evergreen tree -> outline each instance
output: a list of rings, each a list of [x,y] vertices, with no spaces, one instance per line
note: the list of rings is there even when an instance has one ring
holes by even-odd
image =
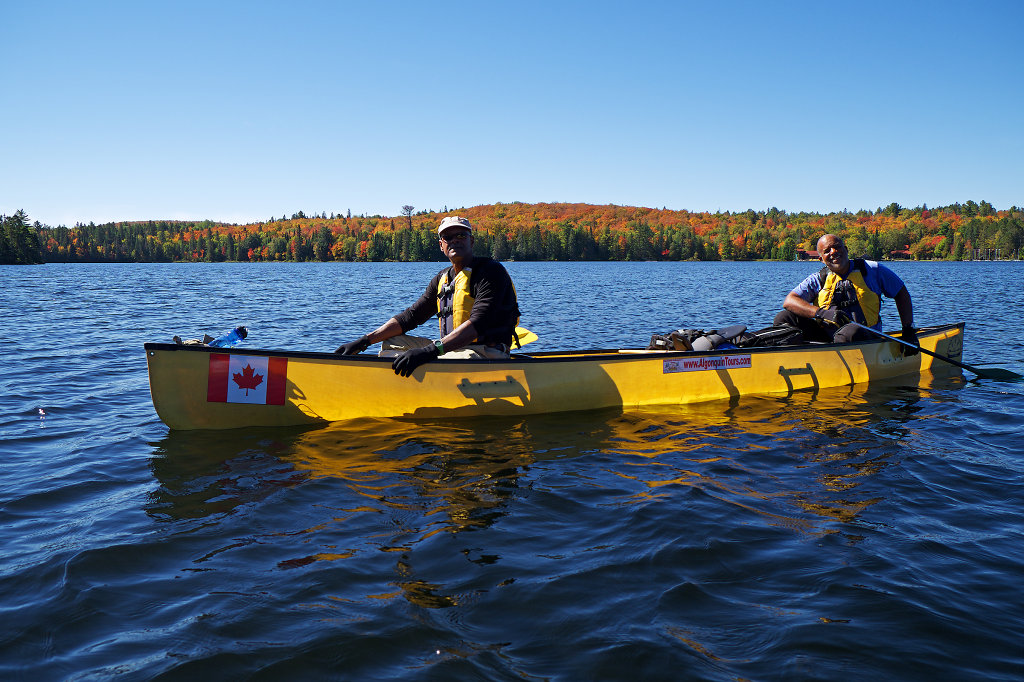
[[[334,244],[333,236],[329,227],[322,225],[316,236],[313,246],[313,253],[316,260],[325,261],[331,260],[331,248]]]
[[[11,216],[0,216],[0,264],[38,264],[43,262],[42,251],[38,231],[31,228],[25,211],[20,209]]]
[[[13,245],[9,235],[8,224],[9,219],[5,216],[0,215],[0,264],[14,264],[15,261]]]

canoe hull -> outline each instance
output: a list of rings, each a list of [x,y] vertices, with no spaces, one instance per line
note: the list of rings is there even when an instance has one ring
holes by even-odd
[[[509,361],[438,360],[418,368],[409,379],[394,375],[388,359],[369,355],[341,356],[330,353],[289,353],[266,350],[231,350],[164,344],[146,344],[152,398],[159,417],[173,429],[215,429],[324,423],[365,417],[436,418],[528,414],[621,407],[626,409],[717,400],[752,394],[786,394],[804,390],[864,383],[927,371],[934,365],[950,366],[922,353],[906,359],[893,341],[713,351],[703,353],[623,350],[514,355]],[[958,361],[962,357],[963,323],[921,330],[918,338],[925,349]]]

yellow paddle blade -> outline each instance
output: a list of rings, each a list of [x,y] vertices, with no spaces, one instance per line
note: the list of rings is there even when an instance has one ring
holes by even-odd
[[[518,338],[520,345],[525,345],[534,341],[538,340],[539,337],[531,331],[523,327],[515,327],[515,333]]]

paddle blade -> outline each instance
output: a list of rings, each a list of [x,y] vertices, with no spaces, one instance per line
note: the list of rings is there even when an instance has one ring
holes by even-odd
[[[520,345],[525,345],[534,341],[538,340],[539,337],[531,331],[522,327],[515,327],[515,333],[518,338]]]
[[[1000,368],[973,368],[979,377],[989,379],[1000,381],[1020,381],[1024,380],[1024,376],[1013,371]]]

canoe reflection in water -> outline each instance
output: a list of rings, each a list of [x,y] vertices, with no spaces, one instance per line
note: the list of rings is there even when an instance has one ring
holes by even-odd
[[[600,521],[604,514],[643,514],[648,505],[672,504],[681,521],[700,513],[705,528],[715,515],[755,513],[765,524],[812,536],[843,533],[849,542],[859,541],[848,525],[885,497],[871,481],[898,457],[911,420],[929,417],[918,414],[921,392],[958,390],[964,381],[960,375],[935,373],[894,383],[826,389],[783,397],[748,397],[672,408],[450,420],[363,419],[310,430],[287,428],[171,433],[158,444],[151,466],[158,484],[145,511],[162,522],[193,524],[187,532],[220,535],[194,562],[198,565],[220,562],[225,554],[259,544],[262,550],[251,559],[271,570],[295,569],[323,562],[356,561],[358,580],[346,577],[345,599],[388,599],[399,595],[425,608],[455,606],[467,597],[467,591],[493,589],[495,584],[456,587],[418,575],[416,559],[423,549],[433,563],[444,542],[467,563],[506,566],[509,581],[538,576],[540,559],[577,556],[624,540],[613,535],[580,538],[572,529],[616,527]],[[678,537],[681,528],[637,525],[637,532]],[[231,518],[241,513],[250,517],[243,523]]]

